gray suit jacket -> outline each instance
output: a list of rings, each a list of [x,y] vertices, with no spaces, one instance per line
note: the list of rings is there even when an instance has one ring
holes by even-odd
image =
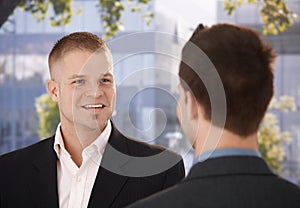
[[[249,156],[232,156],[230,157],[221,157],[207,160],[201,163],[196,164],[191,170],[186,179],[180,183],[166,190],[133,204],[130,208],[154,208],[158,207],[183,208],[197,208],[201,207],[210,208],[262,208],[300,208],[300,189],[295,185],[274,175],[269,169],[266,163],[261,158]]]
[[[162,190],[175,184],[184,177],[184,165],[181,157],[161,147],[147,144],[129,139],[118,132],[114,127],[107,146],[113,148],[106,148],[92,191],[88,207],[99,207],[103,208],[112,207],[123,207],[137,200]],[[33,208],[37,207],[46,208],[53,208],[58,207],[57,174],[57,159],[56,154],[53,149],[54,136],[29,147],[4,155],[0,157],[0,208],[8,208],[27,207]],[[147,157],[155,154],[166,152],[165,156],[163,160],[166,167],[163,171],[148,175],[143,175],[133,171],[135,175],[130,175],[130,168],[134,167],[135,160],[128,156],[141,157]],[[148,168],[153,164],[147,164]]]

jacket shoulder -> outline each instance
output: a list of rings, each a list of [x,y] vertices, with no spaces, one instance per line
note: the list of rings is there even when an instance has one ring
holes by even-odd
[[[45,152],[45,150],[51,148],[52,144],[53,146],[54,137],[50,137],[50,138],[45,139],[29,146],[10,152],[0,156],[0,169],[14,165],[18,165],[22,166],[22,164],[26,163],[33,160],[39,152]]]
[[[127,139],[128,149],[129,149],[129,153],[131,156],[140,157],[149,157],[149,160],[158,163],[163,161],[172,164],[184,163],[181,161],[183,161],[182,157],[177,153],[176,152],[159,145],[144,143],[146,142],[139,141],[132,139]]]
[[[127,145],[129,149],[132,154],[142,154],[140,155],[135,155],[138,156],[149,156],[157,154],[167,150],[168,151],[173,153],[176,154],[175,152],[168,150],[166,149],[168,148],[159,145],[153,144],[149,144],[145,142],[137,140],[137,139],[130,138],[126,138],[127,140]]]
[[[153,144],[149,144],[145,142],[138,140],[134,138],[130,138],[122,134],[118,129],[114,127],[112,131],[112,133],[109,142],[115,149],[123,153],[128,154],[131,156],[140,157],[146,157],[156,155],[160,153],[165,152],[175,157],[180,157],[179,154],[175,153],[175,152],[170,150],[165,147],[159,145]]]
[[[174,178],[173,176],[177,176],[176,182],[183,178],[185,174],[183,160],[181,156],[175,152],[166,148],[162,146],[151,144],[131,138],[126,137],[117,130],[113,128],[113,130],[109,143],[113,148],[106,148],[106,159],[112,160],[114,157],[118,162],[122,161],[126,161],[126,166],[128,171],[132,172],[133,169],[137,172],[145,172],[147,170],[153,175],[160,173],[166,173],[171,176],[165,176],[170,180]],[[112,162],[108,162],[107,164],[112,164]],[[148,175],[146,174],[139,174],[142,175]],[[125,168],[123,167],[123,168],[125,172]]]

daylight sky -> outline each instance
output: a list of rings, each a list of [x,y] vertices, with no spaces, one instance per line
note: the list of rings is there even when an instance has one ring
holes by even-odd
[[[177,20],[181,27],[188,28],[194,28],[201,22],[207,24],[205,25],[210,25],[216,22],[216,4],[217,0],[161,0],[155,0],[155,6],[158,12],[162,13],[169,17]]]

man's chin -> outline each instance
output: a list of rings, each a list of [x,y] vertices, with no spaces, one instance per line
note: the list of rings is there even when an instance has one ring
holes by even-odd
[[[104,126],[97,123],[99,122],[95,121],[87,121],[85,122],[76,122],[75,124],[75,128],[76,128],[86,131],[100,131],[102,130],[102,126]]]
[[[109,119],[106,115],[105,117],[108,118],[104,120],[103,117],[103,115],[93,114],[95,115],[86,116],[88,115],[84,115],[80,118],[87,118],[85,119],[79,119],[76,121],[74,121],[76,127],[84,129],[91,131],[95,131],[97,130],[102,132],[105,128],[107,125]]]

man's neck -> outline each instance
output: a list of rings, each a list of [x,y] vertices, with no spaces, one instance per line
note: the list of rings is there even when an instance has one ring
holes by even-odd
[[[71,156],[72,159],[78,167],[80,167],[82,163],[82,154],[83,150],[97,139],[97,137],[102,133],[98,130],[92,131],[88,131],[84,129],[77,127],[64,125],[62,122],[61,127],[61,133],[65,148]]]
[[[210,123],[209,123],[202,125],[199,129],[196,141],[194,145],[195,151],[195,156],[200,156],[198,155],[206,151],[215,149],[232,148],[240,148],[258,150],[257,138],[257,134],[256,133],[245,137],[240,136],[229,131],[225,129],[221,129],[212,125],[210,129],[208,127]],[[211,135],[209,137],[209,130],[217,132],[218,133],[212,133],[210,132]],[[209,141],[211,142],[206,142]]]

